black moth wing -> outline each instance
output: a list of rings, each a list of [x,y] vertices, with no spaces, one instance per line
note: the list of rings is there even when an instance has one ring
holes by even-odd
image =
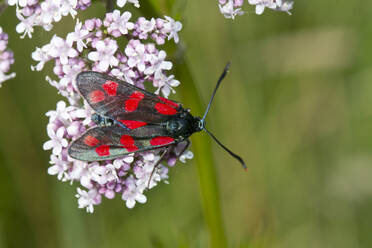
[[[179,142],[182,140],[177,140],[167,135],[165,129],[158,125],[149,125],[130,130],[125,129],[120,126],[116,125],[115,126],[95,127],[88,130],[79,138],[72,142],[68,149],[69,155],[73,158],[84,161],[99,161],[117,158],[132,153],[155,149],[171,145]]]
[[[160,123],[168,120],[178,113],[182,107],[180,104],[153,94],[119,79],[114,78],[102,73],[90,71],[82,72],[77,76],[77,87],[80,93],[94,110],[101,115],[117,121],[126,120],[132,120],[150,123]]]

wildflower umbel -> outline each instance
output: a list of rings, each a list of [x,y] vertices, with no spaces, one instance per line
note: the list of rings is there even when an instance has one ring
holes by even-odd
[[[255,12],[257,15],[261,15],[264,11],[265,7],[273,10],[286,12],[291,15],[290,11],[293,7],[293,1],[291,0],[248,0],[248,4],[256,6],[255,7]],[[244,4],[244,0],[218,0],[219,2],[219,7],[220,11],[225,17],[226,18],[230,18],[234,20],[235,16],[244,14],[244,10],[243,12],[241,8]]]
[[[4,32],[3,31],[1,27],[0,28],[0,88],[2,84],[2,83],[7,80],[12,78],[15,77],[15,73],[6,74],[10,71],[10,65],[14,63],[14,55],[12,51],[8,49],[7,50],[8,40],[8,34]]]
[[[157,48],[168,39],[173,39],[176,43],[182,24],[169,17],[148,20],[142,17],[135,22],[131,21],[131,13],[115,10],[111,13],[107,13],[103,20],[95,18],[81,22],[77,21],[74,31],[68,34],[66,39],[56,36],[47,44],[33,52],[32,57],[38,63],[31,69],[40,71],[48,61],[54,61],[55,80],[47,76],[47,81],[53,86],[57,88],[60,94],[67,98],[68,104],[64,101],[57,102],[57,109],[45,113],[49,118],[47,129],[50,140],[44,144],[44,149],[52,149],[48,173],[56,176],[60,181],[80,182],[76,196],[78,200],[79,208],[85,208],[89,212],[93,212],[94,206],[100,204],[103,197],[111,199],[118,195],[124,200],[128,208],[133,208],[136,202],[142,203],[146,202],[145,189],[154,187],[161,181],[167,182],[168,176],[168,168],[162,164],[150,176],[161,151],[151,151],[133,154],[116,159],[102,162],[83,162],[70,158],[67,153],[67,148],[70,143],[81,135],[89,128],[95,125],[90,118],[93,112],[87,104],[82,105],[82,100],[76,88],[75,80],[78,73],[82,71],[93,70],[109,74],[142,88],[151,83],[157,88],[156,93],[162,93],[166,98],[180,82],[166,73],[173,67],[172,63],[166,60],[166,52]],[[176,158],[183,149],[185,143],[180,143],[172,148],[164,158],[164,162],[171,166],[175,164]],[[187,150],[180,158],[184,163],[186,159],[192,159],[192,153]],[[125,42],[124,49],[120,49],[121,42]]]
[[[12,6],[16,6],[16,15],[20,22],[16,27],[16,31],[21,34],[21,38],[23,38],[27,35],[30,39],[34,31],[34,27],[39,26],[43,27],[46,31],[50,31],[53,27],[53,23],[58,22],[65,16],[70,15],[74,18],[77,14],[77,10],[84,10],[91,6],[92,2],[91,0],[47,0],[43,1],[35,0],[8,0],[8,5]],[[118,7],[123,7],[128,2],[132,3],[135,7],[139,7],[139,0],[117,0]]]

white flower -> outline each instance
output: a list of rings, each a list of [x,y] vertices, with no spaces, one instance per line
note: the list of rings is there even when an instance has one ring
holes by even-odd
[[[92,182],[96,182],[101,185],[103,185],[111,181],[116,181],[118,178],[116,171],[116,170],[120,168],[122,166],[118,163],[115,163],[111,164],[101,165],[97,162],[95,162],[88,164],[86,163],[81,166],[81,168],[75,171],[75,178],[80,178],[80,181],[81,185],[89,189],[93,188],[93,186]]]
[[[80,65],[76,64],[71,65],[69,64],[65,64],[67,65],[63,65],[62,69],[64,74],[64,77],[60,80],[60,84],[65,87],[75,87],[76,76],[82,71],[82,69]],[[71,91],[73,90],[71,89],[70,89]]]
[[[122,169],[123,171],[127,171],[131,169],[130,163],[131,164],[134,160],[134,159],[133,155],[129,155],[122,158],[116,159],[114,160],[112,164],[115,169],[117,170]]]
[[[147,67],[144,73],[148,75],[154,74],[155,79],[156,78],[159,78],[163,71],[164,70],[170,70],[172,67],[172,63],[168,61],[164,61],[165,57],[166,59],[166,55],[165,51],[161,50],[158,55],[151,54],[150,57],[149,61],[151,64],[151,66]]]
[[[33,27],[35,24],[36,15],[32,15],[26,18],[25,19],[19,10],[18,8],[16,11],[16,15],[20,22],[16,27],[16,32],[19,33],[23,33],[21,37],[22,38],[23,38],[27,35],[30,39],[32,36],[32,34],[34,30]]]
[[[66,172],[69,167],[69,162],[65,161],[64,160],[59,158],[59,156],[56,156],[52,154],[50,158],[50,164],[52,164],[52,166],[48,168],[48,174],[53,175],[57,175],[58,180],[63,180],[67,176],[67,172]]]
[[[116,177],[112,177],[112,169],[108,169],[105,164],[105,166],[103,166],[96,162],[90,164],[89,168],[91,175],[91,180],[96,182],[101,185],[103,185],[109,181],[111,180],[111,181],[116,179]]]
[[[265,7],[272,8],[276,8],[276,2],[275,4],[274,0],[248,0],[248,3],[252,5],[256,5],[256,7],[255,11],[257,15],[261,15],[264,11]]]
[[[36,47],[36,49],[33,53],[32,51],[32,59],[40,62],[35,66],[31,66],[31,69],[34,70],[41,71],[43,68],[46,62],[47,62],[52,58],[49,55],[50,44],[46,44],[48,45],[45,45],[41,48]]]
[[[134,83],[132,79],[133,77],[134,79],[136,75],[132,68],[130,67],[126,64],[121,64],[117,67],[119,68],[113,68],[115,69],[111,70],[111,74],[116,77],[120,79],[122,79],[127,82],[131,84],[135,84]]]
[[[69,136],[74,137],[80,136],[81,132],[80,131],[82,127],[82,123],[79,121],[73,121],[66,129],[67,133]]]
[[[117,163],[113,164],[100,165],[98,162],[94,162],[85,167],[85,171],[82,172],[81,177],[82,177],[81,182],[82,185],[88,188],[92,187],[91,181],[94,181],[101,185],[103,185],[111,181],[116,181],[118,178],[116,171],[116,169],[117,169],[121,167],[121,165]]]
[[[75,102],[76,102],[80,96],[78,94],[74,94],[70,91],[69,90],[67,86],[61,83],[59,83],[63,80],[61,79],[60,82],[59,82],[55,80],[53,80],[47,76],[46,77],[46,81],[48,81],[51,86],[55,87],[58,91],[58,93],[67,98],[69,98],[68,99],[70,103]]]
[[[80,52],[82,52],[83,48],[86,48],[86,44],[85,44],[84,40],[89,33],[89,31],[85,29],[82,29],[82,24],[77,18],[77,22],[75,26],[75,31],[68,34],[66,38],[66,41],[68,45],[72,47],[73,42],[76,42],[77,44],[77,50]]]
[[[66,139],[64,138],[63,137],[65,132],[65,128],[63,127],[58,128],[56,132],[53,130],[53,126],[49,124],[47,126],[47,130],[48,136],[52,139],[44,143],[43,148],[45,150],[53,149],[53,154],[58,155],[60,155],[62,151],[62,148],[64,148],[68,146],[68,143]]]
[[[122,167],[121,163],[116,162],[115,164],[115,161],[112,163],[104,165],[105,169],[104,175],[101,175],[104,177],[105,183],[112,181],[115,181],[119,179],[118,175],[117,174],[117,170],[121,168]]]
[[[53,21],[56,22],[60,21],[62,17],[67,15],[70,13],[73,18],[77,13],[75,9],[75,8],[77,4],[77,0],[47,0],[43,2],[42,2],[40,6],[41,6],[41,10],[40,17],[44,25],[50,25]]]
[[[188,150],[184,152],[179,158],[179,159],[182,163],[186,163],[186,159],[192,159],[193,157],[193,153],[190,151]]]
[[[68,57],[72,58],[77,56],[78,52],[73,48],[63,39],[55,35],[54,35],[50,43],[49,55],[55,58],[59,58],[61,62],[62,66],[68,63]]]
[[[92,213],[94,212],[94,208],[93,205],[98,205],[101,201],[101,196],[97,191],[96,189],[92,189],[88,191],[88,192],[79,188],[77,188],[77,192],[79,192],[75,195],[78,199],[78,202],[79,208],[86,208],[86,210],[88,213]]]
[[[142,193],[136,185],[135,178],[134,180],[133,176],[131,176],[127,178],[125,182],[126,186],[126,189],[123,191],[122,198],[125,202],[126,200],[126,205],[128,208],[132,208],[135,206],[136,202],[136,201],[140,203],[145,203],[147,200],[146,196],[142,194]]]
[[[56,118],[57,119],[67,125],[71,122],[71,117],[69,113],[70,109],[71,111],[71,106],[66,108],[66,104],[64,101],[60,101],[57,103],[57,107],[55,111],[53,110],[47,112],[46,114],[50,119],[49,118],[49,123],[55,122]]]
[[[145,51],[145,47],[143,44],[139,43],[133,48],[133,46],[129,45],[125,48],[125,53],[128,57],[128,65],[133,68],[134,67],[136,66],[137,67],[139,71],[143,72],[145,70],[146,64],[145,66],[145,62],[147,59],[147,55]]]
[[[241,8],[239,8],[235,9],[234,7],[233,0],[229,0],[226,4],[222,6],[223,5],[219,4],[219,8],[221,13],[223,14],[225,18],[229,18],[234,19],[236,15],[240,15],[244,14],[244,11],[241,11]]]
[[[90,60],[99,62],[98,64],[98,68],[102,71],[106,71],[109,67],[110,66],[117,66],[119,61],[118,60],[114,55],[116,51],[118,48],[116,41],[110,39],[106,42],[99,40],[96,44],[96,51],[91,52],[87,55]]]
[[[171,87],[177,87],[180,83],[178,80],[174,79],[174,75],[170,75],[168,78],[165,74],[161,73],[159,78],[154,78],[153,85],[158,88],[155,92],[155,94],[159,94],[160,90],[161,90],[163,95],[166,97],[168,97],[170,93],[170,92],[175,93],[175,90]]]
[[[107,29],[107,30],[109,33],[113,31],[114,30],[119,30],[121,34],[127,34],[128,32],[128,30],[132,30],[134,28],[134,24],[132,22],[128,22],[131,17],[131,13],[127,11],[125,12],[120,16],[120,11],[118,10],[114,10],[112,14],[112,21]]]
[[[61,88],[59,84],[56,80],[51,79],[49,76],[46,76],[46,81],[48,81],[50,85],[58,89],[59,91],[62,90],[62,86]]]
[[[46,0],[48,1],[43,1],[40,6],[42,11],[41,10],[40,17],[43,23],[47,25],[53,22],[53,21],[56,22],[60,21],[62,17],[61,8],[61,0]]]
[[[77,12],[75,9],[77,5],[77,0],[61,0],[60,7],[60,11],[63,16],[67,16],[69,14],[74,18],[76,16]]]
[[[81,169],[76,171],[79,175],[81,185],[89,189],[93,188],[92,180],[93,181],[100,182],[100,173],[99,166],[100,166],[98,162],[94,162],[92,163],[86,164],[85,163]]]
[[[134,160],[134,158],[133,153],[132,155],[128,155],[123,158],[123,161],[129,164],[133,162]]]
[[[50,31],[53,27],[52,23],[60,21],[62,17],[67,15],[70,13],[73,18],[77,13],[76,9],[77,5],[77,0],[47,0],[43,1],[35,0],[8,0],[9,4],[16,5],[17,9],[16,12],[17,16],[20,21],[16,28],[18,33],[23,33],[22,38],[27,34],[31,38],[31,34],[33,31],[33,26],[42,26],[46,31]],[[23,17],[24,12],[27,15],[34,13],[26,18]]]
[[[26,0],[8,0],[8,5],[10,6],[14,6],[14,5],[22,7],[25,7],[26,6],[28,1]]]
[[[261,15],[264,11],[265,8],[269,8],[274,10],[287,12],[288,14],[292,14],[288,11],[293,8],[293,1],[272,0],[271,0],[248,0],[249,4],[254,5],[256,5],[256,14]]]
[[[66,180],[70,180],[72,185],[74,180],[80,180],[81,175],[84,169],[87,165],[87,162],[76,160],[72,158],[68,157],[68,161],[72,162],[72,166],[69,169],[68,173],[66,177]]]
[[[122,8],[127,2],[129,2],[133,4],[134,4],[134,6],[138,8],[140,7],[139,2],[138,0],[117,0],[117,3],[118,7]]]
[[[84,119],[82,122],[83,125],[88,125],[92,122],[91,120],[91,116],[94,112],[92,108],[86,103],[88,102],[84,102],[84,107],[80,108],[77,108],[71,111],[70,114],[71,117],[77,119]]]
[[[150,18],[152,19],[149,21],[144,18],[139,22],[139,30],[140,30],[142,34],[146,34],[153,31],[156,25],[156,22],[154,18]]]
[[[277,5],[276,10],[286,12],[290,15],[291,15],[290,9],[291,10],[293,7],[293,3],[295,2],[291,1],[287,1],[279,5],[278,3],[278,7]]]
[[[136,184],[138,188],[142,191],[148,187],[150,189],[156,186],[157,182],[161,181],[161,178],[158,172],[159,167],[154,170],[154,166],[160,157],[156,155],[156,157],[151,154],[153,158],[152,160],[148,161],[145,160],[142,166],[136,166],[136,167],[134,171],[135,175],[137,178]],[[145,155],[144,158],[146,158]]]
[[[165,20],[166,18],[167,22],[165,22],[164,27],[167,31],[169,33],[168,35],[168,39],[169,41],[172,37],[174,39],[175,43],[178,43],[179,40],[178,33],[182,28],[182,26],[181,22],[177,21],[177,23],[173,18],[166,16],[165,15]]]

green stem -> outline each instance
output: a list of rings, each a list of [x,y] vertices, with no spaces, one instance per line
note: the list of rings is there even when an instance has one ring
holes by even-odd
[[[195,160],[198,173],[203,207],[204,215],[209,231],[209,242],[211,248],[220,248],[227,247],[227,242],[223,222],[219,197],[219,193],[216,175],[216,171],[213,163],[210,138],[206,135],[200,133],[192,135],[192,146],[195,153]],[[205,107],[202,103],[188,66],[184,58],[181,58],[175,65],[177,78],[183,82],[182,86],[182,91],[180,91],[183,103],[197,113],[202,114]]]
[[[106,0],[106,12],[112,12],[114,8],[114,4],[113,0]]]

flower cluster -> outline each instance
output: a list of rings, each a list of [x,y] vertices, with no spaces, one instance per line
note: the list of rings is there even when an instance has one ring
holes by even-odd
[[[62,17],[70,14],[73,18],[77,15],[77,10],[84,10],[91,5],[91,0],[47,0],[43,1],[35,0],[8,0],[8,5],[12,6],[16,6],[16,15],[20,22],[16,27],[16,31],[22,34],[21,38],[23,38],[27,35],[31,39],[35,26],[42,26],[45,30],[49,31],[53,28],[53,23],[58,22],[62,19]],[[139,0],[117,0],[117,5],[122,8],[127,2],[127,1],[133,4],[137,7],[139,7]]]
[[[5,73],[8,73],[10,69],[10,65],[14,63],[14,55],[12,51],[8,49],[7,50],[8,40],[8,34],[4,32],[3,31],[1,27],[0,28],[0,87],[3,82],[11,78],[15,77],[15,73],[7,74]]]
[[[291,0],[248,0],[249,5],[255,5],[256,9],[255,10],[256,14],[261,15],[266,7],[273,10],[286,12],[291,15],[290,11],[293,7],[293,1]],[[220,11],[225,17],[226,18],[230,18],[234,20],[235,16],[244,14],[244,11],[240,10],[244,3],[244,0],[219,0],[219,7]]]
[[[83,23],[77,20],[75,30],[67,35],[65,39],[54,35],[49,43],[35,50],[31,56],[38,63],[31,69],[41,71],[47,61],[54,61],[54,73],[58,79],[47,78],[50,84],[58,89],[59,93],[67,98],[69,105],[62,101],[58,102],[57,109],[46,113],[49,118],[47,129],[50,140],[45,143],[43,149],[52,151],[48,173],[52,175],[57,175],[58,179],[64,181],[78,181],[82,185],[77,190],[79,208],[86,208],[88,212],[93,212],[93,206],[101,203],[102,196],[111,199],[118,193],[126,203],[127,208],[133,208],[136,202],[144,203],[147,199],[144,195],[145,189],[155,187],[158,182],[168,180],[168,168],[161,164],[154,170],[154,166],[160,157],[159,150],[133,154],[109,161],[99,162],[84,162],[70,158],[67,153],[69,143],[81,136],[87,129],[95,125],[91,118],[92,110],[85,102],[83,106],[75,84],[76,76],[81,71],[92,70],[107,73],[142,88],[149,83],[157,88],[156,93],[167,97],[179,83],[172,74],[168,76],[166,72],[172,68],[172,63],[166,60],[166,52],[158,49],[157,45],[163,44],[166,38],[178,41],[178,32],[181,28],[181,24],[168,17],[164,19],[155,19],[147,20],[141,17],[135,22],[130,21],[131,13],[125,12],[121,14],[119,10],[115,10],[111,13],[107,13],[103,20],[95,18],[87,20]],[[192,153],[188,151],[184,152],[186,144],[181,143],[168,150],[163,159],[169,166],[173,166],[179,156],[181,161],[192,158]],[[119,47],[120,38],[124,36],[126,43],[122,51]]]

